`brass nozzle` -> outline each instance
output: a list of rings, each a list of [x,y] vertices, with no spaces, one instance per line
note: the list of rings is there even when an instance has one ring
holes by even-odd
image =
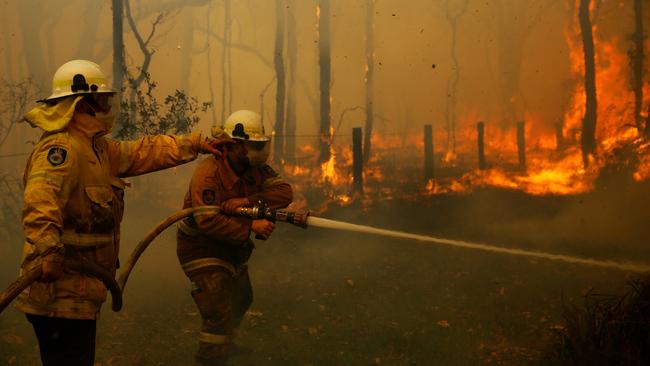
[[[278,221],[283,221],[303,228],[307,228],[307,222],[309,214],[309,211],[300,210],[296,211],[291,211],[277,210],[275,213],[275,219]]]

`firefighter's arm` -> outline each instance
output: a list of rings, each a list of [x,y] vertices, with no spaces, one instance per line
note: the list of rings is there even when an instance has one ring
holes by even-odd
[[[247,198],[251,205],[261,201],[265,202],[270,208],[275,209],[287,207],[292,201],[293,197],[293,193],[291,185],[285,181],[282,177],[269,166],[267,165],[261,168],[263,181],[262,186],[262,190],[259,192],[248,196]]]
[[[206,235],[217,239],[246,240],[249,238],[252,222],[252,220],[242,217],[234,217],[221,214],[207,214],[195,213],[193,216],[198,228]],[[207,175],[200,165],[193,175],[190,187],[190,191],[193,207],[209,205],[220,205],[218,198],[218,192],[219,188],[212,178]]]
[[[187,135],[167,135],[147,136],[131,141],[119,141],[106,139],[106,146],[113,174],[119,177],[126,177],[135,176],[176,166],[192,161],[200,154],[211,154],[220,156],[219,145],[223,144],[225,140],[217,140],[203,136],[200,132]]]
[[[78,181],[78,173],[76,167],[76,157],[72,151],[66,138],[60,137],[55,137],[40,144],[30,158],[24,177],[24,203],[22,223],[26,241],[32,245],[27,258],[35,258],[39,256],[43,259],[44,280],[54,280],[60,276],[63,246],[59,239],[63,228],[63,213],[71,193]]]

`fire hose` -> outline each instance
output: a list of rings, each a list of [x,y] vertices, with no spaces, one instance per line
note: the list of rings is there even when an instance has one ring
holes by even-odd
[[[576,264],[634,272],[650,272],[650,266],[645,264],[602,260],[514,248],[509,248],[459,240],[447,239],[390,230],[310,216],[309,211],[291,211],[270,209],[265,205],[261,203],[256,206],[248,207],[242,207],[237,210],[237,215],[255,219],[266,219],[273,222],[278,221],[286,222],[304,228],[309,226],[380,235],[390,237],[416,240],[433,244],[505,254]],[[170,216],[152,229],[138,244],[125,264],[117,282],[112,277],[106,270],[91,263],[82,263],[69,260],[64,261],[64,265],[71,269],[97,277],[103,282],[110,291],[112,296],[112,307],[114,311],[119,311],[122,306],[122,295],[131,272],[141,255],[158,235],[174,223],[195,214],[216,214],[220,212],[220,206],[201,206],[182,210]],[[0,313],[21,292],[41,276],[40,266],[23,275],[0,294]]]
[[[236,215],[256,219],[266,219],[273,222],[286,222],[304,228],[309,226],[339,230],[379,235],[389,237],[415,240],[426,243],[468,249],[548,260],[567,263],[614,269],[632,272],[650,272],[650,266],[644,264],[603,260],[514,248],[509,248],[480,243],[434,237],[378,228],[369,226],[354,224],[312,216],[308,211],[293,211],[269,209],[262,201],[255,206],[249,207],[242,207],[237,210]],[[204,214],[215,214],[220,212],[220,206],[202,206],[182,210],[169,217],[154,228],[136,247],[123,268],[118,280],[120,288],[124,293],[126,283],[133,268],[141,255],[155,237],[174,223],[195,213]]]
[[[64,268],[90,275],[100,279],[111,293],[112,301],[112,310],[117,312],[122,309],[123,300],[122,295],[130,274],[143,252],[158,235],[173,224],[196,213],[203,214],[215,214],[220,212],[220,206],[201,206],[182,210],[172,215],[154,227],[136,247],[124,266],[117,282],[107,270],[93,263],[76,261],[71,259],[65,259],[63,263]],[[242,207],[238,209],[237,215],[256,219],[267,219],[271,221],[282,221],[294,224],[302,227],[306,227],[308,212],[299,211],[295,212],[269,209],[266,205],[261,202],[257,206],[249,207]],[[0,313],[24,290],[41,277],[43,271],[39,265],[22,275],[5,289],[0,295]]]
[[[220,212],[220,206],[199,206],[190,208],[184,209],[170,216],[153,228],[135,248],[123,267],[118,279],[118,283],[121,290],[125,292],[125,287],[131,272],[142,254],[153,240],[163,231],[173,224],[183,219],[196,214],[216,214]],[[240,207],[237,211],[236,216],[241,216],[253,219],[266,219],[273,222],[280,221],[285,222],[306,228],[309,212],[305,211],[293,211],[277,210],[271,209],[261,201],[256,206],[248,207]]]
[[[122,293],[112,274],[105,269],[93,263],[85,261],[79,261],[66,258],[63,262],[63,267],[71,270],[96,277],[102,281],[111,294],[112,300],[112,310],[116,312],[122,308]],[[24,290],[41,277],[42,273],[40,264],[22,275],[5,289],[0,295],[0,313]]]

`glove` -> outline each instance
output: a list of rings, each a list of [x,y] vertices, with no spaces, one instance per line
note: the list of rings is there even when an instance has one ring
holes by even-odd
[[[63,274],[63,255],[55,252],[56,253],[50,253],[42,256],[42,261],[41,266],[42,272],[40,280],[42,282],[52,282],[58,280]]]
[[[239,208],[252,205],[246,196],[241,198],[232,198],[222,203],[221,207],[221,211],[225,214],[230,215],[236,215]]]
[[[257,238],[264,240],[268,239],[274,230],[276,225],[272,222],[265,219],[260,219],[252,221],[251,230],[255,233]]]
[[[223,155],[221,149],[223,145],[235,142],[227,136],[219,139],[208,137],[203,138],[200,144],[199,149],[199,153],[204,154],[211,154],[220,159]]]

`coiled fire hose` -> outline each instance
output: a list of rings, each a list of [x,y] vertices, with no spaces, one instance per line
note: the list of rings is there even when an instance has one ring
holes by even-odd
[[[74,259],[64,259],[63,263],[63,267],[71,270],[96,277],[102,281],[111,294],[112,300],[112,310],[116,312],[122,308],[123,301],[122,296],[122,291],[110,272],[98,265],[90,262],[73,260]],[[0,313],[24,290],[41,277],[42,273],[40,264],[22,275],[5,289],[0,295]]]

